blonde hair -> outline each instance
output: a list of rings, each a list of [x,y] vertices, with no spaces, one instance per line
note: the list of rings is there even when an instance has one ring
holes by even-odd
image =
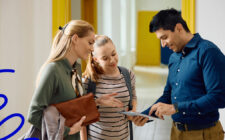
[[[38,85],[40,78],[41,73],[45,66],[50,63],[53,62],[63,59],[69,51],[71,47],[72,37],[76,33],[78,37],[82,38],[89,35],[88,34],[91,32],[94,32],[94,29],[92,25],[85,21],[81,20],[72,20],[63,27],[64,28],[60,27],[55,37],[54,38],[49,56],[48,58],[42,66],[37,77],[36,85]]]
[[[98,77],[99,79],[99,74],[104,74],[104,70],[102,68],[93,58],[93,54],[92,52],[89,56],[87,63],[87,64],[84,74],[83,72],[83,76],[84,78],[92,80],[92,81],[97,83]],[[103,46],[108,43],[112,43],[113,44],[112,40],[107,36],[103,35],[96,35],[95,39],[94,48]]]

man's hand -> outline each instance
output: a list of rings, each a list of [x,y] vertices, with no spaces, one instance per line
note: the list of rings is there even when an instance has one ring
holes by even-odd
[[[114,97],[115,96],[119,94],[117,93],[110,93],[112,94],[107,94],[103,95],[100,97],[96,99],[97,106],[98,104],[110,107],[123,107],[124,106],[122,102]]]
[[[172,115],[176,113],[176,111],[174,107],[175,106],[171,104],[167,104],[159,102],[160,103],[155,104],[152,106],[150,111],[149,112],[150,117],[154,110],[155,112],[156,110],[155,115],[164,120],[163,114],[164,115]]]

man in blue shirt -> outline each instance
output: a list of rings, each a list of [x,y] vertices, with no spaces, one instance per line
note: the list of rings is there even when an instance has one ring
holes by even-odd
[[[224,140],[224,132],[219,120],[219,115],[218,108],[225,108],[225,56],[216,45],[209,41],[202,39],[200,35],[190,33],[186,23],[181,16],[180,12],[174,9],[169,9],[161,11],[154,16],[149,26],[150,32],[155,32],[157,37],[161,40],[162,46],[170,48],[174,53],[170,56],[169,65],[168,63],[169,72],[167,82],[163,94],[153,105],[143,112],[144,114],[155,115],[164,120],[163,115],[172,115],[173,122],[173,126],[171,130],[171,139],[176,140]]]

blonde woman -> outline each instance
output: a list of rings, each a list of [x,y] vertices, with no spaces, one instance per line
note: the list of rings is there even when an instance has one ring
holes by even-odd
[[[30,108],[28,114],[28,120],[36,129],[41,129],[42,116],[44,109],[50,105],[62,102],[76,98],[83,92],[81,83],[79,79],[80,65],[76,62],[78,58],[83,59],[87,59],[88,55],[93,51],[93,45],[95,41],[95,35],[93,27],[88,22],[80,20],[72,20],[62,28],[58,28],[60,29],[54,39],[53,43],[49,57],[42,67],[40,71],[39,75],[37,79],[37,84],[34,95],[31,102]],[[80,126],[85,119],[85,115],[80,121],[76,123],[71,127],[64,127],[64,140],[80,140],[79,132],[82,127]],[[74,82],[77,83],[77,87],[74,89],[72,82],[71,73],[76,72],[76,77]],[[104,98],[95,101],[98,103],[108,103],[104,102]],[[109,102],[113,97],[105,96]]]
[[[126,85],[125,77],[121,72],[117,65],[118,63],[118,55],[115,46],[110,38],[106,36],[102,35],[97,35],[94,45],[94,50],[91,55],[88,62],[86,69],[83,75],[84,79],[85,79],[83,84],[86,90],[88,89],[88,84],[91,80],[96,83],[95,97],[100,98],[106,94],[113,93],[117,93],[119,94],[115,97],[122,102],[123,102],[124,106],[119,108],[117,107],[107,107],[103,105],[99,105],[100,121],[92,124],[88,126],[88,130],[84,129],[83,132],[84,137],[88,135],[88,137],[81,140],[87,140],[85,139],[92,140],[128,140],[130,133],[129,135],[128,118],[124,115],[117,112],[128,110],[130,100],[132,100],[133,107],[132,111],[136,112],[136,106],[137,102],[136,101],[135,80],[135,76],[133,72],[127,69],[131,81],[132,93],[132,98],[130,98],[128,87]]]

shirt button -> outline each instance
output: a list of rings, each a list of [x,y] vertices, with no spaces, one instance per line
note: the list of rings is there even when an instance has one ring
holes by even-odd
[[[178,83],[176,83],[176,86],[178,86]]]
[[[187,113],[183,112],[183,116],[184,115]]]
[[[180,72],[180,69],[176,70],[179,72]]]
[[[184,59],[183,55],[181,58],[182,59]]]
[[[201,112],[198,112],[198,115],[201,115]]]
[[[176,99],[176,97],[173,98]]]

